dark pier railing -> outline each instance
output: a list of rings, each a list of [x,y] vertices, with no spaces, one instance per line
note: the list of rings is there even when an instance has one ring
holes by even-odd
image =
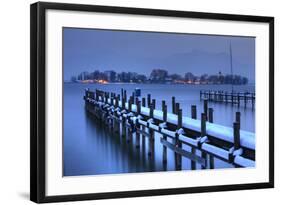
[[[147,139],[148,143],[148,155],[152,160],[156,149],[160,148],[155,146],[155,137],[160,137],[161,146],[163,154],[162,156],[163,164],[167,164],[167,150],[169,149],[173,151],[175,159],[175,170],[182,170],[182,157],[190,159],[190,166],[192,170],[196,169],[196,164],[200,165],[202,169],[208,168],[215,169],[214,157],[231,164],[236,167],[251,167],[255,166],[255,134],[250,132],[240,130],[240,112],[236,112],[236,117],[232,127],[226,127],[213,123],[213,109],[208,107],[208,102],[204,99],[204,111],[201,115],[201,119],[197,120],[197,110],[196,105],[191,105],[191,117],[184,117],[179,103],[177,103],[175,97],[172,97],[172,113],[167,113],[167,104],[163,99],[161,103],[162,109],[156,110],[156,100],[151,98],[149,93],[146,98],[136,97],[134,93],[128,98],[126,90],[122,90],[121,94],[111,93],[100,90],[91,91],[87,89],[84,97],[86,110],[104,125],[108,127],[108,130],[121,136],[126,138],[127,143],[134,143],[137,150],[141,145],[145,149]],[[154,135],[158,133],[161,135]]]
[[[245,92],[233,92],[221,91],[205,90],[201,90],[200,93],[200,100],[206,99],[207,100],[213,102],[225,103],[228,104],[240,106],[240,104],[245,106],[243,107],[251,106],[253,109],[255,105],[255,93]]]

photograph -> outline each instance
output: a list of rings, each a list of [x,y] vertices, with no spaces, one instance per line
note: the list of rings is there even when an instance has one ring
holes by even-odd
[[[63,102],[62,111],[63,121],[62,168],[64,177],[92,175],[143,174],[150,172],[166,172],[183,171],[190,172],[214,169],[255,169],[256,147],[256,114],[255,110],[256,92],[256,36],[222,35],[191,33],[161,32],[72,27],[62,27],[62,72]]]

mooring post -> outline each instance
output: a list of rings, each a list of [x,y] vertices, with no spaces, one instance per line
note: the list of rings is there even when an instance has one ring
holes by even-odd
[[[209,161],[210,169],[214,169],[214,156],[213,155],[209,155]],[[209,113],[209,122],[212,123],[213,123],[213,108],[209,108],[208,112],[209,111],[208,115]]]
[[[121,119],[122,123],[121,121],[122,129],[122,136],[125,137],[126,135],[126,118],[122,115],[125,113],[121,112]],[[122,111],[125,111],[125,102],[126,104],[125,98],[125,94],[124,92],[124,97],[122,99]]]
[[[154,99],[152,99],[152,104],[154,110],[156,107],[156,100]]]
[[[138,123],[138,119],[136,119],[136,130],[137,128],[136,133],[136,148],[140,148],[140,131],[139,133],[140,129],[140,124]],[[137,107],[137,116],[138,118],[141,112],[141,104],[139,100],[138,99],[136,103]]]
[[[132,95],[132,99],[135,99],[135,92],[133,90]],[[132,104],[134,102],[133,100]]]
[[[117,95],[118,103],[117,101],[117,106],[119,106],[119,101],[122,99],[120,94]],[[122,106],[122,102],[121,100],[121,104]]]
[[[121,92],[121,99],[123,99],[124,95],[124,89],[122,87]]]
[[[191,118],[193,119],[197,119],[197,112],[196,105],[192,105],[191,108]]]
[[[208,115],[208,100],[206,99],[204,99],[204,113],[206,117],[206,120],[209,118],[207,117]]]
[[[163,122],[166,123],[167,119],[167,106],[164,99],[163,101],[162,99],[162,106],[163,118]],[[167,164],[167,147],[163,145],[163,164]],[[167,141],[167,137],[164,133],[163,136],[163,140]]]
[[[127,101],[127,92],[128,91],[124,90],[124,96],[125,104]]]
[[[175,114],[178,114],[180,108],[180,104],[178,103],[176,103],[175,106]]]
[[[176,108],[175,101],[175,97],[173,95],[172,100],[172,113],[175,114],[176,112],[175,113]]]
[[[145,148],[146,136],[143,134],[142,135],[142,149],[145,150]],[[142,107],[145,107],[146,105],[146,100],[144,96],[142,99]],[[140,127],[143,133],[145,132],[146,131],[146,127],[142,125]]]
[[[131,95],[129,99],[128,108],[129,112],[132,112],[132,107],[133,99],[134,99]]]
[[[200,90],[200,102],[202,99],[202,90]]]
[[[128,127],[127,130],[127,143],[131,142],[132,140],[132,127]],[[128,110],[130,114],[132,111],[132,106],[133,98],[134,97],[130,96],[128,104]],[[130,126],[131,125],[131,121],[130,117],[127,117],[127,122]]]
[[[206,135],[206,122],[207,118],[205,113],[202,113],[201,116],[201,137],[207,136]],[[207,160],[207,155],[205,151],[201,150],[201,157],[206,160]],[[202,165],[201,164],[201,169],[206,169],[206,166]]]
[[[122,110],[125,110],[125,106],[126,100],[125,102],[125,97],[123,95],[122,102]]]
[[[191,117],[193,119],[197,119],[197,116],[196,105],[192,105],[191,108],[191,114],[192,112]],[[196,169],[196,162],[192,160],[190,160],[191,162],[191,169],[194,170]],[[191,147],[191,152],[194,156],[196,153],[196,149],[193,147]]]
[[[149,129],[149,150],[148,155],[151,157],[155,156],[154,155],[154,130],[150,128]],[[150,106],[150,119],[153,119],[153,113],[154,111],[152,103]]]
[[[143,96],[142,101],[142,106],[145,107],[146,106],[145,103],[145,98]]]
[[[234,134],[233,132],[234,138],[234,150],[236,150],[240,148],[240,123],[236,122],[234,122],[233,125],[233,130]]]
[[[119,136],[120,132],[120,128],[119,117],[117,111],[118,105],[119,107],[118,103],[119,105],[119,100],[118,96],[116,97],[115,98],[115,106],[114,104],[115,110],[114,112],[115,116],[115,121],[114,128],[114,132],[118,133]]]
[[[228,101],[228,94],[229,93],[225,92],[225,102],[227,105]]]
[[[213,123],[213,108],[208,108],[208,121],[211,123]]]
[[[147,107],[150,107],[151,103],[151,94],[147,94]]]
[[[179,154],[175,152],[175,160],[176,170],[181,170],[182,160],[182,156]],[[181,127],[182,129],[182,109],[178,109],[177,111],[178,119],[177,129],[178,131]],[[182,148],[182,144],[179,139],[179,135],[177,131],[176,133],[175,138],[175,145],[176,147],[181,149]]]

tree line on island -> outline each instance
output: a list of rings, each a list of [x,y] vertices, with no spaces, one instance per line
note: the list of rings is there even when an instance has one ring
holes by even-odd
[[[82,72],[77,76],[71,76],[71,82],[92,83],[143,83],[150,84],[148,83],[165,84],[226,84],[243,85],[248,83],[248,78],[240,75],[223,74],[219,71],[218,74],[207,75],[209,74],[204,74],[197,76],[190,72],[185,73],[184,75],[174,74],[169,74],[167,70],[161,69],[153,69],[148,77],[143,74],[139,74],[135,72],[122,72],[118,73],[112,70],[102,72],[96,69],[94,72]]]

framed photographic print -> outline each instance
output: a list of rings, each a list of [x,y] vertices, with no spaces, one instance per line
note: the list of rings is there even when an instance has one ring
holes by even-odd
[[[274,184],[274,17],[222,14],[88,5],[39,2],[31,5],[31,183],[31,200],[38,203],[49,202],[145,196],[265,188],[272,188]]]

